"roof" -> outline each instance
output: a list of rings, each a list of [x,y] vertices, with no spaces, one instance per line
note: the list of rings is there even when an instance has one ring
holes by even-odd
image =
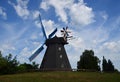
[[[45,44],[47,45],[52,44],[64,44],[62,45],[68,44],[64,39],[63,37],[58,37],[56,36],[52,38],[46,40]]]

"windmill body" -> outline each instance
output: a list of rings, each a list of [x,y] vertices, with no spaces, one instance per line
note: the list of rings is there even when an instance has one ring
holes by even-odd
[[[47,49],[43,58],[41,65],[40,70],[63,70],[70,71],[71,69],[71,68],[67,55],[65,50],[64,45],[68,43],[63,39],[65,38],[61,37],[58,37],[56,36],[50,39],[47,39],[46,42]]]

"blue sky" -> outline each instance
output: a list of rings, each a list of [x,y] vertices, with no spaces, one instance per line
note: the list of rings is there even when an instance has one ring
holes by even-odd
[[[72,68],[76,68],[77,61],[78,61],[80,56],[85,49],[90,49],[94,50],[96,56],[101,60],[104,55],[106,59],[111,59],[116,68],[120,70],[120,36],[120,10],[119,12],[120,7],[119,2],[120,4],[120,0],[0,0],[0,49],[4,55],[4,56],[10,54],[8,53],[12,53],[14,56],[17,55],[17,58],[21,63],[26,62],[30,63],[28,59],[33,51],[40,45],[44,42],[44,38],[42,34],[41,28],[39,23],[38,14],[40,13],[41,15],[43,24],[44,24],[47,35],[51,33],[53,29],[58,28],[58,32],[56,34],[57,36],[61,36],[60,31],[61,28],[68,26],[71,31],[73,36],[74,36],[74,39],[70,40],[68,45],[65,45],[65,46]],[[34,59],[37,63],[41,63],[45,50]]]

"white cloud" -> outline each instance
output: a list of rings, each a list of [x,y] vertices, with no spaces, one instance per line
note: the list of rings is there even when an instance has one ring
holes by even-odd
[[[33,42],[33,45],[37,46],[40,45],[40,42]]]
[[[92,8],[86,6],[86,5],[83,0],[79,0],[79,1],[78,3],[74,3],[74,0],[46,0],[42,2],[40,7],[44,9],[46,12],[51,6],[55,8],[56,15],[58,16],[61,21],[65,23],[69,23],[69,22],[74,24],[75,25],[80,26],[84,26],[89,24],[93,22],[94,22],[94,14],[92,10]],[[67,20],[70,19],[70,21]]]
[[[85,48],[85,44],[83,39],[79,38],[75,39],[74,39],[70,41],[70,44],[73,48],[74,49],[77,51],[81,49]],[[79,46],[78,47],[78,45],[79,45]]]
[[[73,30],[71,31],[73,35],[73,39],[69,40],[68,41],[71,46],[71,48],[72,46],[74,50],[75,49],[77,51],[81,50],[79,49],[84,49],[85,47],[85,43],[83,38],[79,36],[81,34],[77,32],[76,32]]]
[[[19,55],[17,57],[19,62],[20,61],[21,63],[28,62],[29,62],[28,58],[30,57],[31,53],[28,47],[24,47],[21,51]]]
[[[69,13],[72,21],[71,22],[75,25],[80,26],[84,26],[89,24],[93,22],[94,22],[94,14],[92,10],[92,8],[86,6],[84,2],[80,2],[78,3],[74,3],[70,8],[70,13]]]
[[[32,34],[30,38],[33,40],[37,39],[39,37],[35,34]]]
[[[120,16],[117,17],[111,21],[115,21],[110,24],[112,24],[112,28],[109,30],[116,30],[120,31]]]
[[[0,7],[0,14],[3,19],[7,19],[7,15],[4,8]]]
[[[108,14],[104,11],[102,12],[100,12],[100,14],[104,20],[107,20],[108,18]]]
[[[119,53],[120,52],[119,48],[120,50],[120,41],[114,41],[110,42],[106,42],[101,46],[101,50],[106,50],[106,52],[109,51],[107,52],[114,53]]]
[[[49,8],[49,4],[48,6],[47,2],[42,2],[40,6],[40,8],[44,9],[46,12]]]
[[[41,26],[39,21],[36,21],[34,22],[37,27],[40,28]]]
[[[29,26],[26,25],[22,23],[23,26],[21,26],[21,23],[1,23],[1,27],[4,29],[4,32],[6,36],[6,38],[3,39],[10,42],[14,41],[18,39],[28,30]],[[17,30],[17,28],[19,29],[19,27],[23,27],[24,26],[25,28],[20,28],[20,30]],[[16,27],[18,27],[16,28]]]
[[[5,55],[12,52],[16,50],[16,49],[12,43],[8,42],[2,42],[0,49],[1,52],[2,50],[2,53],[6,53],[3,55]]]
[[[7,2],[12,5],[16,11],[16,12],[18,15],[19,16],[24,19],[27,19],[30,13],[27,7],[27,5],[29,1],[30,0],[17,0],[17,5],[16,5],[10,1]]]
[[[36,11],[33,12],[33,19],[39,18],[39,16],[40,12],[36,10]]]
[[[56,15],[60,18],[58,19],[61,20],[63,22],[67,23],[68,21],[68,19],[66,11],[67,7],[71,4],[72,1],[73,3],[73,0],[44,0],[46,1],[42,2],[40,7],[44,9],[45,11],[49,9],[47,8],[51,8],[49,7],[51,6],[55,8]],[[44,3],[45,6],[43,6]],[[57,4],[56,5],[56,3],[57,3]]]

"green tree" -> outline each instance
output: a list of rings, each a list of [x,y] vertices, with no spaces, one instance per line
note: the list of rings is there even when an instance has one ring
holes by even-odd
[[[12,58],[12,54],[7,55],[9,56],[3,57],[0,51],[0,72],[1,74],[5,74],[16,73],[17,71],[17,67],[19,63],[18,62],[16,59],[16,57]]]
[[[39,64],[37,64],[34,62],[31,63],[33,64],[29,64],[27,63],[21,64],[18,66],[19,72],[25,72],[34,71],[39,68],[38,67]]]
[[[36,64],[36,62],[32,62],[32,65],[33,69],[38,69],[39,64]]]
[[[108,70],[108,65],[107,61],[103,55],[102,65],[102,69],[104,72]]]
[[[100,66],[99,65],[100,61],[97,56],[94,56],[94,51],[90,50],[85,50],[80,57],[80,59],[77,63],[77,68],[79,69],[83,69],[96,70],[100,71]]]
[[[25,64],[19,64],[19,63],[16,58],[18,56],[16,56],[13,58],[12,54],[6,55],[8,56],[3,57],[1,51],[0,52],[0,74],[11,74],[21,72],[36,71],[34,70],[38,69],[38,63],[37,65],[34,61],[32,64],[23,63]]]
[[[7,65],[6,72],[9,73],[16,73],[17,72],[17,68],[19,63],[16,59],[16,55],[13,59],[12,54],[9,54],[9,55],[5,57],[6,61],[7,61]]]
[[[7,69],[7,61],[3,56],[2,58],[2,54],[0,50],[0,74],[4,74],[5,72],[6,67]]]
[[[109,58],[107,63],[107,61],[103,55],[102,66],[102,71],[105,72],[114,72],[118,70],[116,69],[115,69],[113,64]]]
[[[114,72],[115,71],[114,66],[110,59],[108,61],[108,71],[110,72]]]

